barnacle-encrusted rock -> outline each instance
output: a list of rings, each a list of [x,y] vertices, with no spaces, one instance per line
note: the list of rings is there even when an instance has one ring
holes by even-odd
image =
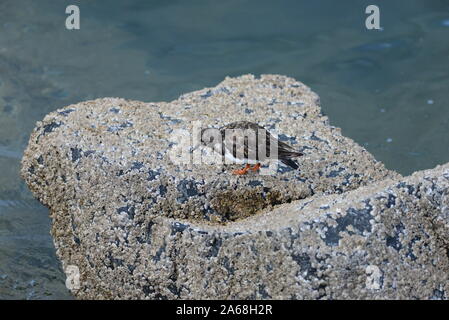
[[[303,84],[287,77],[267,75],[257,79],[249,75],[236,78],[228,78],[216,87],[187,94],[170,103],[147,103],[108,98],[71,105],[46,116],[33,132],[22,163],[22,175],[37,198],[49,207],[53,222],[52,232],[57,250],[65,269],[75,266],[80,272],[80,286],[71,289],[78,298],[183,298],[414,298],[445,297],[447,286],[447,260],[445,236],[447,232],[447,167],[405,178],[386,169],[365,150],[341,134],[320,112],[319,97]],[[300,160],[299,172],[280,166],[273,175],[254,174],[235,176],[231,174],[235,166],[192,163],[197,155],[181,152],[188,149],[195,121],[200,121],[203,127],[217,127],[237,120],[247,120],[259,123],[305,154]],[[214,156],[206,153],[204,160]]]

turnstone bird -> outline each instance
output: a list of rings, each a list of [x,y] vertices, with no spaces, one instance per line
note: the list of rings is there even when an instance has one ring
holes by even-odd
[[[277,160],[294,169],[300,168],[294,159],[303,155],[302,153],[295,150],[294,148],[272,136],[268,130],[258,124],[246,121],[238,121],[226,125],[218,129],[212,128],[201,129],[201,144],[213,149],[214,151],[219,153],[233,163],[246,164],[243,169],[232,171],[237,175],[243,175],[250,171],[258,171],[261,166],[261,162],[266,162],[272,160]],[[250,164],[254,165],[252,168]]]

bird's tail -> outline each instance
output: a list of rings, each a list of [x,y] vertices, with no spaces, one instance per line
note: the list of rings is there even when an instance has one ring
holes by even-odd
[[[281,150],[283,151],[280,151],[279,157],[282,158],[290,159],[299,157],[304,155],[303,153],[294,151],[287,151]]]
[[[290,159],[281,159],[281,162],[290,167],[296,170],[297,169],[300,167],[298,165],[294,160]]]
[[[292,159],[302,156],[303,156],[303,153],[291,150],[282,150],[280,153],[279,157],[282,163],[296,170],[297,169],[299,168],[298,163]]]

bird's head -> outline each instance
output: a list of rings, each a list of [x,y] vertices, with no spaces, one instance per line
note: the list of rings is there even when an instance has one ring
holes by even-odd
[[[222,138],[220,130],[215,128],[204,128],[206,129],[201,129],[199,132],[199,136],[195,138],[193,142],[194,146],[192,150],[193,151],[197,149],[198,147],[203,146],[213,148],[215,144],[220,143]]]

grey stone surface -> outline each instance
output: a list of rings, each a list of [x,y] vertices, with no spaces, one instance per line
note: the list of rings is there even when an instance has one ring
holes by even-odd
[[[182,299],[205,298],[305,299],[378,298],[446,298],[448,262],[446,247],[448,165],[407,178],[386,169],[364,149],[340,133],[320,112],[318,96],[302,83],[283,76],[265,75],[258,79],[248,75],[236,78],[228,78],[217,86],[184,95],[172,102],[148,103],[108,98],[71,105],[46,116],[33,132],[22,162],[22,175],[37,198],[49,207],[53,223],[52,232],[57,250],[64,267],[75,265],[81,270],[80,288],[72,291],[77,298],[101,299],[116,298]],[[248,120],[261,124],[303,152],[299,172],[280,166],[276,175],[231,175],[234,165],[178,164],[170,154],[186,144],[179,134],[191,131],[192,121],[200,121],[206,126],[217,127],[238,120]]]

